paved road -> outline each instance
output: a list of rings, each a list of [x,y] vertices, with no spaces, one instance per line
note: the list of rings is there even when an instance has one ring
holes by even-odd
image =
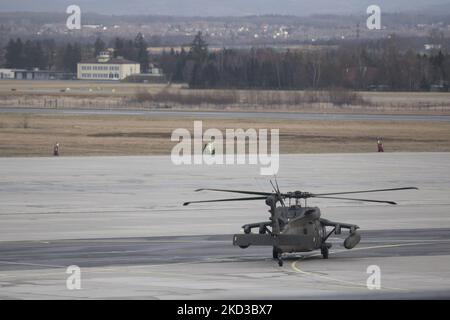
[[[0,113],[40,113],[82,115],[137,115],[149,117],[171,117],[184,118],[184,117],[201,119],[204,118],[251,119],[259,118],[266,119],[310,120],[322,120],[345,121],[351,120],[356,121],[427,121],[450,122],[450,115],[400,115],[358,114],[303,113],[287,112],[206,112],[194,111],[190,112],[186,111],[157,111],[133,110],[78,109],[67,109],[33,108],[1,107]]]

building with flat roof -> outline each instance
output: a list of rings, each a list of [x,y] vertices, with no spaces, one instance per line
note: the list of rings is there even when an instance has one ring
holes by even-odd
[[[32,70],[15,70],[15,79],[20,80],[72,80],[76,78],[74,73],[55,71],[43,70],[36,69]]]
[[[111,80],[115,81],[122,80],[131,75],[140,74],[140,64],[136,62],[125,59],[123,57],[111,58],[108,52],[101,52],[97,58],[81,62],[77,64],[77,78],[81,80]]]
[[[137,74],[128,76],[124,81],[129,82],[151,83],[167,83],[167,80],[165,75],[162,70],[157,64],[153,63],[149,63],[149,65],[148,72],[146,73]]]
[[[76,75],[73,73],[59,71],[41,70],[37,69],[39,68],[35,68],[31,70],[21,69],[0,69],[0,79],[5,79],[28,80],[71,80],[76,79]]]
[[[0,79],[14,79],[15,77],[15,69],[12,69],[0,68]]]

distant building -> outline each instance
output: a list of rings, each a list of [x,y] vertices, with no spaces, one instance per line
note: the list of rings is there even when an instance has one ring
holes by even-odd
[[[157,76],[162,76],[163,74],[163,70],[158,65],[153,63],[149,63],[149,66],[148,73]]]
[[[431,84],[430,87],[430,91],[435,92],[448,92],[450,87],[449,82],[445,81],[440,81],[437,83]]]
[[[441,44],[424,44],[425,51],[426,50],[428,51],[433,50],[441,50],[442,46]]]
[[[380,92],[391,91],[391,87],[390,85],[382,84],[372,84],[367,87],[367,90],[372,91],[378,91]]]
[[[131,75],[126,78],[125,81],[129,82],[148,83],[167,83],[167,80],[162,68],[160,68],[157,64],[151,63],[149,63],[148,73],[144,73]]]
[[[14,69],[0,69],[0,79],[14,79],[15,76]]]
[[[75,73],[71,73],[56,71],[52,71],[35,69],[33,70],[15,70],[15,79],[20,80],[71,80],[75,79]]]
[[[20,69],[0,69],[0,79],[6,79],[27,80],[70,80],[75,79],[75,74],[71,73],[57,71],[41,70],[37,68],[32,70]]]
[[[136,62],[125,59],[123,57],[111,58],[109,52],[101,52],[97,58],[81,62],[77,64],[77,78],[81,80],[122,80],[131,75],[140,74],[140,64]]]

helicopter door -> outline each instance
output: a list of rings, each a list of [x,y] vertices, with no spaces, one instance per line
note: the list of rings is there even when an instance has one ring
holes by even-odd
[[[324,230],[321,225],[317,220],[314,226],[314,242],[316,246],[320,246],[323,238],[324,238]]]
[[[324,228],[323,228],[320,226],[316,226],[318,230],[318,234],[320,239],[324,238]]]

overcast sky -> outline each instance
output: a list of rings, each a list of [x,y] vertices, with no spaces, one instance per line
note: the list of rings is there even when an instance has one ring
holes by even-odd
[[[78,4],[84,12],[93,12],[110,15],[114,14],[118,15],[139,14],[162,15],[203,16],[224,16],[229,15],[234,16],[264,14],[278,14],[305,15],[331,13],[336,14],[350,14],[357,13],[364,14],[367,7],[372,4],[377,4],[386,12],[419,11],[426,9],[432,9],[436,12],[442,12],[442,7],[450,11],[450,0],[183,0],[182,0],[0,0],[0,11],[19,11],[64,12],[66,7],[71,4]]]

